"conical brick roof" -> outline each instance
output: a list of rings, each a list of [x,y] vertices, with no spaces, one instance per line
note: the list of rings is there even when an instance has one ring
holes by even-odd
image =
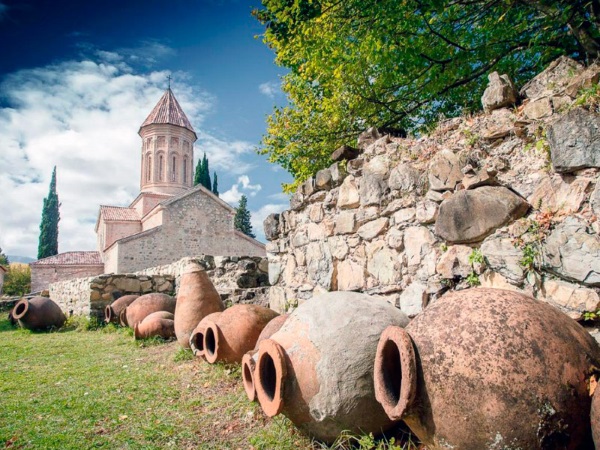
[[[171,124],[185,128],[195,133],[194,129],[179,104],[170,88],[168,88],[152,111],[142,124],[140,129],[147,125],[156,124]]]

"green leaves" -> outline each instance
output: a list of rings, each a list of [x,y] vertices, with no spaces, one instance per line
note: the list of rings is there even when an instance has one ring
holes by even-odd
[[[43,204],[42,216],[40,226],[40,232],[38,248],[38,259],[44,258],[58,254],[58,223],[60,219],[59,209],[60,205],[56,189],[56,165],[53,170],[48,196],[44,199]]]

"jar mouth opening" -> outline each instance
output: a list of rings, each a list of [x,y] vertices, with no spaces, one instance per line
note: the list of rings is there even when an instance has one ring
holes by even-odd
[[[13,310],[13,317],[16,319],[20,319],[25,316],[27,312],[29,307],[29,302],[25,299],[21,299],[15,306]]]
[[[205,357],[206,361],[212,364],[216,362],[219,358],[220,336],[220,332],[219,328],[215,323],[209,322],[207,324],[203,334],[203,342],[202,346],[203,356]]]
[[[248,398],[251,402],[256,400],[256,390],[254,377],[254,373],[256,365],[252,354],[248,353],[243,356],[242,362],[242,373],[243,385]]]
[[[285,380],[287,373],[287,367],[285,359],[285,353],[281,346],[276,342],[270,339],[266,339],[260,343],[258,353],[258,358],[254,372],[254,385],[258,399],[263,410],[267,416],[272,417],[280,413],[283,407],[284,403],[283,395]]]

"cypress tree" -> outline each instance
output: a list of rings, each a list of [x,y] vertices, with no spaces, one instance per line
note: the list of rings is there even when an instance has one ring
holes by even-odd
[[[207,158],[206,153],[204,153],[203,160],[203,165],[201,177],[201,182],[204,187],[210,191],[212,189],[209,171],[209,163]]]
[[[213,180],[212,191],[217,197],[219,196],[218,187],[218,181],[216,172],[214,172],[213,175]]]
[[[242,195],[237,208],[234,220],[234,225],[236,229],[253,238],[255,238],[255,234],[253,232],[251,222],[251,215],[247,208],[247,199],[245,195]]]
[[[58,223],[60,219],[59,209],[60,205],[56,189],[56,165],[53,170],[48,196],[44,199],[43,204],[42,216],[40,226],[40,232],[38,250],[38,259],[44,258],[58,254]]]
[[[198,185],[202,181],[203,167],[203,160],[198,160],[198,162],[195,169],[194,182],[194,186]]]

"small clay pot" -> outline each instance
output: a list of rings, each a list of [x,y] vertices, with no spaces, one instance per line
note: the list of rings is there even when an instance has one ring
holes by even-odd
[[[246,353],[243,357],[241,362],[242,366],[242,373],[243,385],[248,398],[252,402],[257,400],[256,393],[256,389],[254,383],[254,372],[258,355],[258,347],[262,341],[269,338],[280,329],[288,318],[289,314],[282,314],[272,319],[262,331],[258,338],[254,349]]]
[[[265,327],[278,313],[268,308],[256,305],[246,304],[239,304],[226,309],[214,320],[207,321],[204,336],[204,356],[208,362],[212,364],[219,361],[230,363],[240,363],[244,354],[255,347],[256,342],[260,334]]]
[[[183,348],[190,348],[189,342],[191,333],[203,318],[209,314],[216,312],[223,311],[225,308],[220,296],[203,268],[197,265],[192,265],[181,276],[179,291],[177,297],[175,313],[175,330],[178,342]]]
[[[147,318],[141,322],[134,325],[134,335],[135,339],[143,339],[158,336],[167,339],[175,337],[174,324],[174,320],[163,318],[159,315]]]
[[[453,292],[441,298],[422,312],[404,329],[390,327],[383,332],[378,346],[374,369],[376,395],[391,419],[404,421],[423,444],[432,449],[451,448],[458,450],[495,448],[550,449],[574,450],[592,448],[590,422],[590,400],[587,387],[592,367],[600,367],[600,349],[594,340],[581,326],[554,307],[516,292],[492,289],[472,289]]]
[[[169,295],[158,293],[150,293],[139,297],[124,309],[125,317],[125,325],[132,327],[139,323],[151,313],[159,311],[167,311],[173,313],[175,312],[175,299]]]
[[[204,358],[204,334],[206,327],[208,321],[214,321],[222,312],[216,312],[208,315],[202,319],[191,333],[189,341],[190,347],[196,357]]]
[[[12,310],[12,317],[19,322],[20,326],[32,330],[44,330],[52,328],[60,328],[66,320],[65,315],[57,304],[47,297],[34,297],[28,300],[24,298],[19,301]]]
[[[380,333],[389,325],[406,326],[409,317],[383,299],[353,292],[330,292],[313,298],[300,305],[288,318],[279,331],[260,343],[254,376],[254,384],[261,407],[268,417],[283,413],[301,430],[313,438],[332,443],[342,432],[379,434],[394,425],[376,399],[373,384],[373,363]]]
[[[105,311],[105,322],[108,323],[112,322],[115,323],[119,323],[119,317],[121,312],[129,305],[139,297],[139,295],[126,295],[121,297],[116,300],[111,304],[106,306]]]

